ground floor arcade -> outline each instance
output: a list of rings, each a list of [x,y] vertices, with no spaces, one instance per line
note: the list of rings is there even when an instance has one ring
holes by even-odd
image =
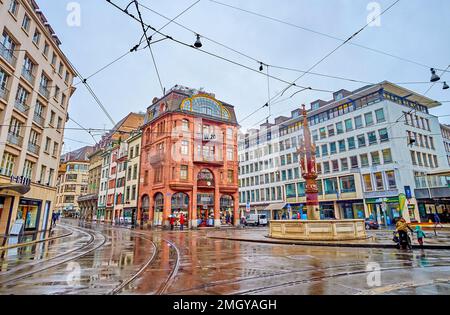
[[[149,226],[170,226],[170,217],[174,218],[176,227],[182,224],[187,228],[208,227],[218,227],[235,225],[239,224],[240,217],[238,211],[238,193],[222,192],[218,189],[194,189],[190,191],[185,191],[167,190],[151,192],[141,196],[137,214],[137,223]]]

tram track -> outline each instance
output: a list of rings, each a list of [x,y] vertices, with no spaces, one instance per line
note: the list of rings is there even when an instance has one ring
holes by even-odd
[[[37,260],[20,266],[0,273],[0,277],[3,276],[13,273],[17,272],[26,268],[32,266],[53,260],[57,259],[66,255],[68,255],[78,250],[80,250],[90,245],[94,241],[94,237],[90,234],[86,232],[68,225],[64,225],[63,227],[68,230],[75,231],[89,236],[89,240],[84,244],[80,246],[52,257],[50,258]],[[45,242],[49,242],[54,240],[46,240],[48,241],[43,241]]]
[[[318,269],[316,268],[310,268],[303,270],[291,270],[283,272],[274,273],[266,274],[262,274],[255,276],[242,278],[237,280],[225,280],[207,284],[191,288],[175,291],[177,292],[171,292],[171,294],[178,294],[195,290],[203,290],[225,285],[229,285],[231,286],[239,283],[243,283],[247,281],[262,279],[267,279],[285,276],[290,275],[306,273],[315,272],[324,272],[335,269],[353,267],[366,267],[368,262],[359,262],[357,263],[350,263],[338,265],[329,266]],[[411,263],[411,260],[390,260],[382,262],[385,265],[394,264],[392,263],[400,264]],[[443,260],[438,258],[436,262],[446,262],[448,260]],[[347,272],[343,272],[343,274],[347,274]],[[232,293],[235,294],[242,294],[240,293]],[[415,268],[414,266],[409,268]]]
[[[83,228],[78,227],[74,229],[83,230],[91,236],[90,240],[88,243],[81,247],[81,249],[88,249],[72,257],[68,258],[62,260],[46,266],[40,268],[36,268],[36,270],[29,271],[18,275],[14,277],[3,280],[0,279],[0,285],[2,286],[6,284],[32,276],[32,275],[46,271],[62,265],[74,260],[78,259],[96,250],[104,245],[107,241],[107,237],[103,234],[98,232]],[[74,250],[69,253],[65,253],[63,256],[69,255],[80,249]],[[39,264],[36,264],[31,267],[33,267]],[[54,260],[54,258],[50,260]]]
[[[334,279],[342,277],[349,276],[367,274],[373,272],[373,270],[359,270],[351,272],[346,271],[325,276],[316,277],[300,280],[285,282],[277,284],[249,290],[235,292],[231,293],[234,295],[238,295],[259,294],[263,292],[275,289],[281,289],[291,287],[296,285],[303,284],[330,279]],[[382,272],[398,270],[403,269],[428,268],[439,267],[446,267],[450,266],[450,260],[445,260],[447,264],[441,265],[437,264],[433,265],[418,267],[420,266],[400,266],[389,268],[382,268],[378,271]],[[316,269],[309,271],[313,271],[318,273],[324,270],[322,269]]]

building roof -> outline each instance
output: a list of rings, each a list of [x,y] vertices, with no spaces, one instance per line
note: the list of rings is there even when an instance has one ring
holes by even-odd
[[[203,117],[206,119],[217,120],[237,125],[237,119],[233,106],[223,101],[217,99],[214,93],[208,93],[199,88],[199,90],[177,85],[176,85],[166,93],[163,97],[154,99],[153,104],[148,107],[145,123],[152,121],[167,112],[184,112]],[[229,119],[212,115],[205,114],[194,111],[182,110],[181,106],[190,100],[198,99],[201,98],[208,100],[220,106],[222,111],[229,113]]]
[[[85,162],[89,161],[89,156],[93,151],[93,147],[91,146],[86,146],[71,152],[65,154],[61,156],[61,162],[64,163],[77,161],[81,162]]]

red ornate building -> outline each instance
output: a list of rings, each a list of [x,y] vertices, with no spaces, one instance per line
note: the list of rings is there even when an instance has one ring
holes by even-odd
[[[237,140],[238,126],[233,106],[217,100],[214,95],[183,87],[175,86],[162,98],[154,100],[152,105],[147,109],[146,120],[143,129],[139,192],[138,219],[141,223],[151,226],[167,226],[171,215],[178,217],[183,213],[190,228],[201,226],[220,226],[226,224],[235,224],[239,223],[238,210],[238,173]]]

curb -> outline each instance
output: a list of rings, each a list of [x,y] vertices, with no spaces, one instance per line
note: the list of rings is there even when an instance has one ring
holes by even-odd
[[[31,241],[29,242],[11,245],[3,247],[0,247],[0,251],[8,250],[9,249],[23,247],[31,245],[48,241],[66,237],[71,235],[74,233],[72,232],[64,234],[57,236],[48,238],[40,240]]]
[[[286,240],[280,241],[265,239],[264,240],[248,239],[234,238],[214,236],[207,236],[208,238],[217,239],[236,241],[258,243],[288,245],[312,246],[335,247],[341,247],[364,248],[390,248],[397,249],[396,244],[376,243],[367,243],[363,244],[351,243],[335,243],[313,242],[306,242],[291,240],[292,241]],[[413,249],[435,249],[450,250],[450,245],[425,245],[421,248],[420,245],[412,245]]]

